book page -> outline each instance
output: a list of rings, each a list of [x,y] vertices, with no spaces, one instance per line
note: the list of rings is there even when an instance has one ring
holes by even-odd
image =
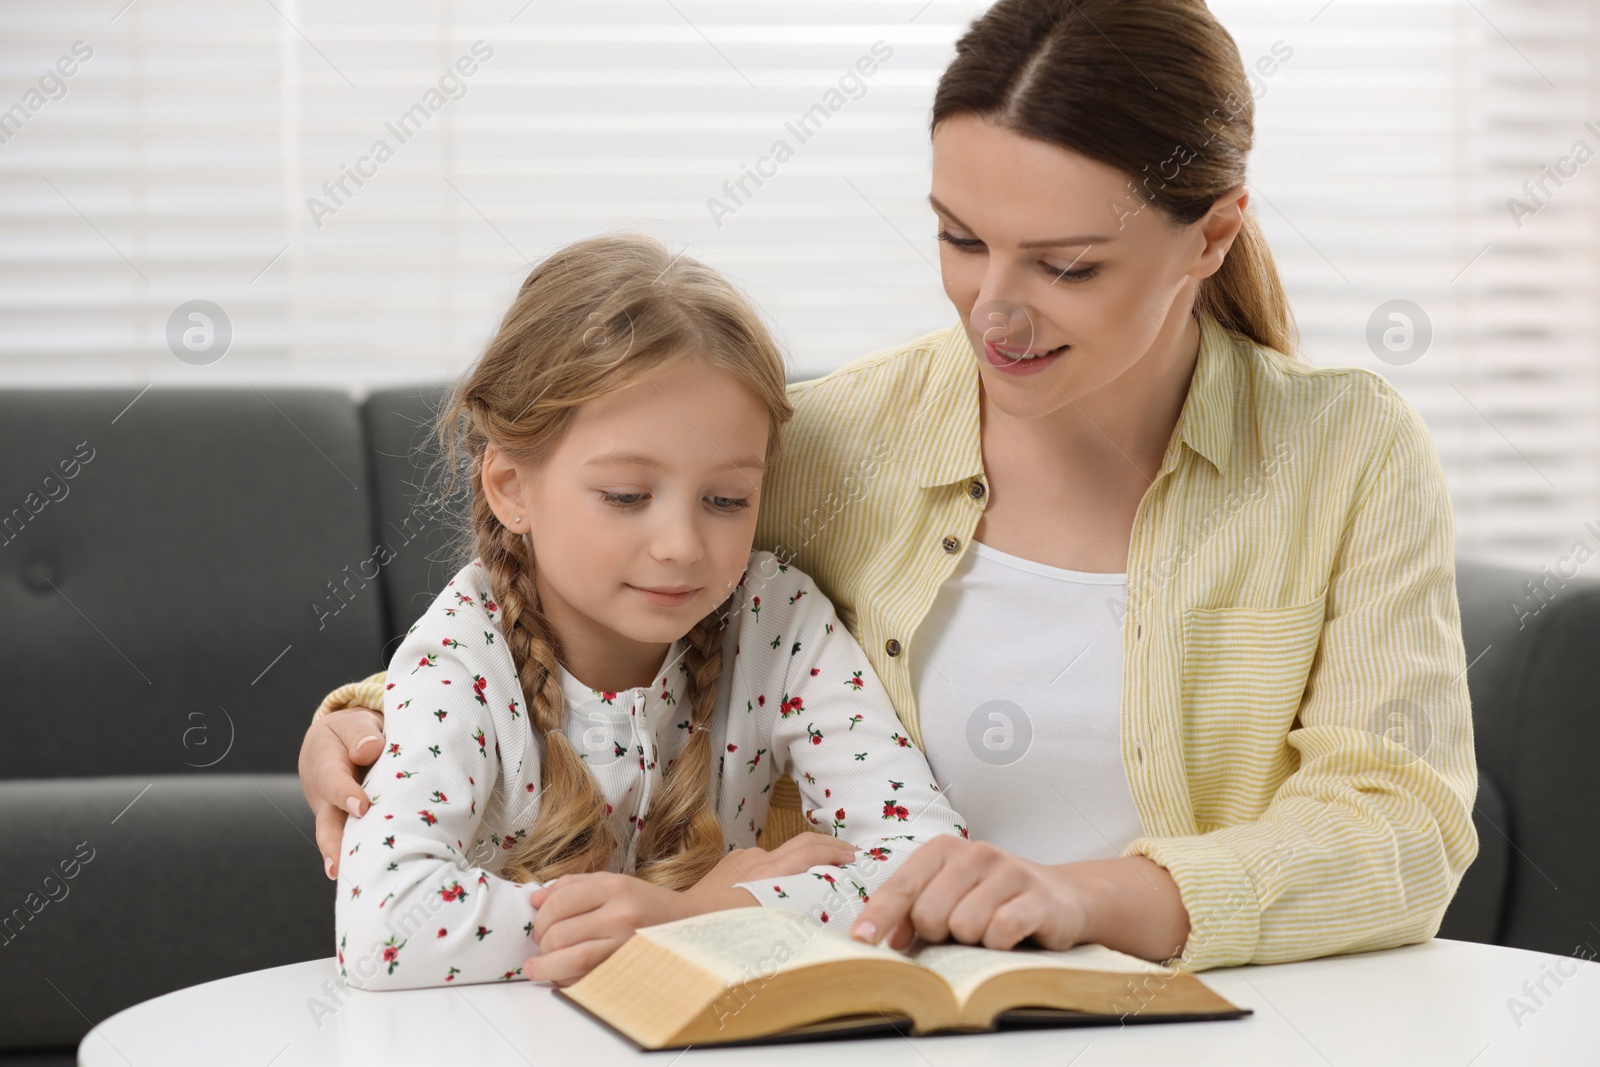
[[[791,970],[815,964],[854,959],[888,959],[906,962],[906,957],[895,950],[850,939],[845,928],[834,929],[802,913],[775,907],[745,907],[725,910],[638,929],[637,934],[658,943],[731,984],[744,982],[758,974],[769,977],[779,970]]]
[[[908,958],[940,974],[955,990],[958,999],[964,1004],[973,991],[994,975],[1012,971],[1040,968],[1059,968],[1117,973],[1171,975],[1175,970],[1100,945],[1082,944],[1063,951],[1023,948],[1000,950],[951,943],[929,944],[918,939],[905,951]]]

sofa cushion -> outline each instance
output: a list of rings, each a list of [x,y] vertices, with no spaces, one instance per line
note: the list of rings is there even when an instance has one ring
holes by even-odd
[[[1600,783],[1595,774],[1600,757],[1600,584],[1582,575],[1568,582],[1545,573],[1463,562],[1458,578],[1480,771],[1501,786],[1506,810],[1486,831],[1509,849],[1504,915],[1495,942],[1566,955],[1581,947],[1600,946],[1600,932],[1594,925],[1600,901]],[[1482,828],[1487,810],[1480,803],[1477,815]]]
[[[139,1002],[191,985],[239,973],[335,955],[333,883],[324,877],[313,840],[313,818],[294,775],[200,774],[0,781],[0,839],[6,843],[0,875],[0,976],[0,1048],[57,1047],[77,1042],[96,1021]]]
[[[378,572],[385,608],[384,657],[366,668],[366,673],[385,669],[390,653],[447,582],[468,560],[451,557],[457,525],[465,520],[464,497],[460,491],[449,504],[441,505],[432,497],[436,487],[428,479],[436,475],[429,467],[435,457],[433,423],[446,386],[439,383],[424,384],[373,391],[362,404],[362,416],[374,473],[373,524],[376,534],[374,549],[381,545],[386,561]]]
[[[310,708],[361,665],[377,662],[381,643],[381,599],[348,583],[346,569],[360,563],[372,544],[368,503],[371,486],[355,404],[339,391],[248,389],[57,389],[0,391],[0,617],[6,618],[6,650],[8,707],[27,711],[7,718],[8,743],[0,748],[0,779],[131,774],[292,770]]]

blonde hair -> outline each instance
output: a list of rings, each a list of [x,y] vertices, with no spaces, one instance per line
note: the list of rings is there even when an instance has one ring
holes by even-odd
[[[726,279],[694,258],[672,255],[660,241],[642,234],[609,234],[572,243],[549,256],[530,272],[487,348],[444,398],[434,428],[439,451],[441,499],[450,499],[463,478],[470,488],[468,519],[459,533],[458,559],[480,558],[501,612],[501,624],[526,700],[530,725],[544,740],[538,816],[532,830],[509,851],[501,873],[515,881],[549,880],[561,874],[605,870],[619,843],[606,818],[605,794],[562,730],[565,713],[557,666],[563,658],[560,641],[541,608],[533,548],[525,537],[506,528],[489,507],[480,478],[485,446],[492,442],[519,466],[544,462],[580,405],[633,384],[682,359],[696,359],[736,377],[769,413],[768,461],[779,449],[782,426],[791,418],[782,355],[758,313]],[[730,597],[691,628],[679,670],[685,674],[684,704],[692,710],[689,740],[665,771],[662,788],[641,829],[634,875],[658,885],[681,890],[693,884],[725,854],[722,832],[710,802],[712,760],[710,734]]]

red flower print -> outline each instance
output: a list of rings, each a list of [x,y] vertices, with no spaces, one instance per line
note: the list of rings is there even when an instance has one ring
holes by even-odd
[[[797,714],[804,710],[803,698],[796,696],[791,697],[786,694],[780,707],[780,718],[786,718],[793,714]]]
[[[895,740],[900,747],[910,747],[911,742],[908,737],[896,732],[891,735],[893,740]]]
[[[436,936],[438,938],[444,938],[447,934],[447,929],[443,927],[440,927]]]
[[[820,920],[824,923],[829,922],[829,914],[825,911],[820,912]]]
[[[806,730],[813,745],[820,745],[824,735],[819,731],[815,729],[814,724],[807,724]]]
[[[430,812],[426,810],[419,810],[419,814],[426,825],[435,825],[438,819]]]
[[[816,677],[821,673],[820,668],[813,667],[809,672],[811,677]]]
[[[909,814],[908,810],[905,806],[897,804],[892,798],[884,802],[882,817],[887,820],[894,819],[901,821],[906,821]]]
[[[487,706],[487,702],[484,696],[484,691],[487,685],[487,680],[479,675],[474,675],[474,680],[473,685],[474,695],[480,704]]]
[[[398,756],[401,754],[401,746],[397,743],[391,743],[388,748],[389,755]]]
[[[733,743],[727,743],[727,752],[731,753],[737,751],[737,745]]]
[[[398,965],[398,949],[403,946],[403,942],[397,944],[397,936],[393,935],[384,943],[383,959],[388,965],[388,973],[392,974]]]
[[[847,679],[844,684],[858,690],[864,686],[864,681],[862,677],[862,671],[855,671],[850,679]]]
[[[844,808],[838,808],[835,813],[835,819],[844,820],[846,813]]]

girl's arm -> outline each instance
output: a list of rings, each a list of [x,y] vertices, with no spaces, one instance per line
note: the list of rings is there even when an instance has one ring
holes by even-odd
[[[363,816],[346,821],[339,858],[336,921],[340,970],[349,985],[374,991],[516,979],[536,946],[529,936],[536,911],[527,898],[540,883],[516,883],[493,873],[507,840],[478,833],[500,774],[500,728],[511,725],[511,701],[522,702],[509,653],[476,589],[462,589],[459,575],[400,644],[388,673],[386,746],[364,781],[372,803]],[[531,797],[510,825],[530,828],[537,810]],[[538,760],[529,738],[527,760]],[[506,771],[517,780],[518,767]]]
[[[792,567],[770,567],[771,577],[749,576],[750,596],[761,596],[762,611],[754,618],[747,612],[740,636],[741,645],[767,653],[777,642],[771,681],[760,709],[774,759],[771,774],[788,771],[800,787],[804,814],[814,830],[836,836],[860,847],[855,861],[838,866],[816,866],[801,874],[735,883],[763,904],[796,909],[846,930],[867,899],[918,845],[938,835],[966,835],[964,822],[939,792],[925,757],[906,735],[892,704],[862,649],[810,578]]]

